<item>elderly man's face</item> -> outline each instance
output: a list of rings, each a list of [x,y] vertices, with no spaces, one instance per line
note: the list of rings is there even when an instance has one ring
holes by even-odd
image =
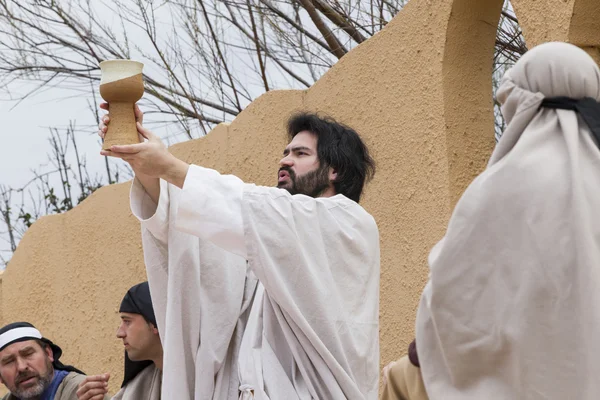
[[[11,344],[5,348],[0,353],[0,379],[14,396],[20,399],[25,400],[36,398],[42,394],[45,389],[49,386],[53,379],[54,371],[52,364],[54,360],[50,347],[43,348],[36,340],[29,340]]]

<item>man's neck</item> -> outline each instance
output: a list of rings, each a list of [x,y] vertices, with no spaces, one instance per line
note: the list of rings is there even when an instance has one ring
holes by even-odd
[[[154,364],[156,368],[160,370],[162,373],[163,365],[163,356],[162,352],[159,354],[161,355],[156,357],[151,360]]]
[[[335,196],[337,194],[333,186],[329,186],[328,188],[321,193],[318,197],[325,197],[323,198],[331,197]]]

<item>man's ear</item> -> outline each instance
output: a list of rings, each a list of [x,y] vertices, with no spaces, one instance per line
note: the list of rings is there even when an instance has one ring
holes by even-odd
[[[330,167],[329,166],[329,171],[328,175],[330,183],[331,182],[335,182],[337,179],[338,172],[336,168]]]
[[[54,355],[52,350],[50,346],[46,346],[44,350],[45,350],[47,355],[51,362],[54,362]]]
[[[151,327],[151,331],[152,329],[153,334],[158,335],[159,335],[159,331],[158,331],[157,327],[153,326],[155,325],[151,323],[149,324]]]

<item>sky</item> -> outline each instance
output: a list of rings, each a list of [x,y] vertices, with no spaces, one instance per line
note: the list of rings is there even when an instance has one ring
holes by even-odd
[[[105,158],[99,154],[101,143],[97,134],[98,128],[90,107],[91,97],[74,96],[72,91],[60,88],[53,88],[18,103],[0,100],[0,119],[3,123],[2,133],[0,133],[0,184],[18,188],[30,181],[34,177],[32,170],[46,170],[51,167],[48,163],[48,154],[52,152],[49,140],[51,136],[50,129],[54,128],[63,133],[71,122],[76,128],[76,139],[80,153],[84,155],[90,172],[105,174]],[[152,127],[153,131],[162,136],[171,136],[169,127],[156,124],[160,121],[158,116],[146,115],[144,124]],[[96,87],[96,100],[99,104],[102,100]],[[100,110],[101,116],[106,112]]]
[[[99,153],[99,141],[94,129],[95,123],[92,115],[86,102],[79,98],[68,98],[72,94],[65,90],[54,89],[35,96],[17,105],[13,102],[0,102],[0,120],[4,122],[0,139],[0,184],[16,187],[22,186],[33,177],[32,170],[47,162],[48,154],[51,149],[49,141],[50,135],[50,127],[65,129],[71,121],[86,131],[78,131],[77,141],[81,148],[82,152],[86,154],[90,168],[100,171],[104,163]]]
[[[18,104],[13,101],[0,100],[0,119],[2,126],[0,133],[0,186],[19,188],[31,181],[34,177],[34,171],[43,172],[53,169],[48,160],[48,156],[51,151],[50,140],[50,128],[55,128],[63,132],[70,123],[75,125],[76,138],[80,153],[85,160],[90,175],[101,175],[106,183],[105,159],[99,155],[100,145],[95,118],[89,106],[90,98],[64,88],[51,88],[40,91]],[[175,138],[169,140],[170,144],[185,139],[175,125],[165,126],[160,119],[159,113],[145,116],[145,125],[164,138]],[[166,7],[157,7],[156,12],[159,27],[170,28],[173,16]],[[108,7],[99,7],[98,11],[103,21],[118,28],[118,19]],[[20,82],[10,88],[14,96],[29,92],[34,86],[25,82]],[[128,35],[132,42],[138,44],[143,43],[143,38],[135,37],[134,29]],[[0,226],[0,257],[2,249],[6,248]],[[101,101],[96,83],[94,90],[97,102]],[[146,63],[145,72],[151,67],[151,63]],[[237,68],[244,69],[243,61]],[[1,99],[6,99],[6,94],[2,93]],[[121,161],[113,160],[116,164]]]
[[[10,97],[17,98],[35,88],[30,82],[16,82],[9,87],[10,95],[2,88],[0,99],[0,119],[2,126],[0,133],[0,187],[21,188],[35,177],[34,170],[43,173],[54,169],[48,158],[52,150],[49,140],[51,136],[50,127],[64,132],[71,122],[75,127],[76,140],[81,157],[85,159],[90,176],[99,176],[106,183],[106,170],[104,157],[99,154],[101,146],[95,117],[90,108],[93,101],[90,93],[86,95],[63,88],[51,88],[43,89],[21,102],[6,99]],[[172,137],[175,127],[158,124],[160,115],[146,115],[144,124],[161,137]],[[120,21],[108,8],[99,7],[98,11],[105,23],[114,24]],[[10,253],[5,251],[8,247],[5,234],[3,234],[4,227],[0,222],[0,255],[6,257]],[[102,101],[96,84],[93,90],[98,104]],[[60,178],[56,174],[51,182],[60,188]],[[73,156],[68,162],[75,166],[75,161]],[[112,163],[124,163],[119,160],[111,159]],[[168,16],[165,11],[161,11],[163,16]],[[29,185],[34,191],[36,185]],[[3,267],[0,259],[0,269]]]
[[[61,88],[50,88],[39,91],[18,105],[13,101],[0,101],[0,119],[3,123],[3,129],[0,135],[0,185],[19,187],[26,183],[33,177],[32,170],[47,162],[47,155],[51,150],[49,142],[51,128],[65,129],[71,122],[76,125],[77,141],[81,153],[85,155],[90,172],[104,173],[104,158],[99,155],[100,143],[97,133],[97,125],[89,105],[90,95],[83,96],[79,93]],[[111,25],[118,30],[119,18],[106,7],[97,7],[96,11],[104,23]],[[18,82],[10,87],[13,97],[29,92],[34,86],[26,82]],[[96,84],[94,91],[98,102],[102,101]],[[168,10],[160,9],[157,19]],[[7,96],[3,90],[1,98],[6,100]]]
[[[106,170],[104,157],[100,155],[101,142],[97,134],[98,128],[88,102],[91,98],[74,97],[73,92],[66,89],[54,88],[17,103],[0,100],[0,120],[3,126],[0,132],[0,187],[5,186],[16,188],[21,188],[36,177],[34,171],[42,173],[55,169],[49,161],[49,155],[52,151],[50,140],[50,128],[55,128],[64,133],[71,122],[75,127],[75,134],[79,152],[87,165],[87,169],[91,177],[97,176],[106,184]],[[162,137],[173,137],[173,131],[178,130],[175,126],[166,126],[160,122],[160,114],[145,115],[145,125]],[[0,255],[8,256],[6,236],[0,233]],[[61,188],[58,174],[54,174],[50,182]],[[73,151],[69,151],[71,158],[68,162],[75,168],[76,164]],[[96,87],[96,99],[99,104],[102,100]],[[121,160],[110,159],[111,163],[124,164]],[[35,184],[28,186],[36,193]],[[16,203],[21,202],[18,194]],[[0,270],[4,267],[0,261]],[[0,231],[5,227],[0,226]],[[101,116],[105,112],[101,110]]]
[[[80,93],[61,88],[45,89],[15,106],[15,101],[2,101],[7,98],[4,88],[0,88],[0,119],[3,123],[3,129],[0,134],[0,185],[19,187],[28,182],[33,176],[31,171],[47,161],[47,154],[51,149],[48,140],[50,136],[49,128],[66,128],[71,121],[77,126],[77,142],[80,147],[80,152],[86,155],[89,171],[104,173],[104,159],[99,155],[100,143],[97,136],[97,128],[94,116],[88,107],[89,93],[84,96]],[[136,46],[155,57],[154,51],[145,33],[140,29],[130,24],[127,29],[127,36],[132,43],[132,53],[137,55],[134,59],[145,63],[144,74],[162,74],[162,70],[156,68],[154,62],[149,61],[140,56],[140,50],[133,48]],[[170,144],[187,139],[176,124],[165,126],[159,114],[145,115],[145,124]],[[178,23],[176,16],[169,7],[150,2],[154,5],[154,13],[159,31],[158,39],[167,42],[174,23]],[[97,0],[94,9],[102,23],[112,26],[113,32],[117,37],[122,34],[121,22],[118,16],[104,0]],[[25,82],[20,82],[10,87],[13,98],[30,91],[34,86]],[[240,63],[238,56],[236,68],[243,71],[245,67],[243,59]],[[94,89],[97,101],[102,102],[98,90],[98,83]],[[253,84],[246,82],[249,88]]]
[[[85,158],[91,175],[104,173],[104,158],[99,154],[100,148],[100,143],[94,118],[85,100],[71,97],[71,93],[65,90],[53,89],[54,90],[39,94],[16,105],[10,102],[0,102],[0,120],[3,124],[0,135],[0,185],[18,188],[23,186],[34,178],[33,169],[42,172],[51,170],[52,166],[48,163],[48,155],[51,151],[50,138],[50,126],[63,131],[71,121],[79,128],[76,132],[76,138],[80,152]],[[8,244],[5,237],[0,237],[0,251],[8,249]],[[4,257],[8,256],[9,252],[4,252]],[[60,182],[57,175],[55,181]]]

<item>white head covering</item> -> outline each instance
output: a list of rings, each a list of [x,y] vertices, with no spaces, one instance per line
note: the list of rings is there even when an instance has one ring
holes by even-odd
[[[600,149],[580,115],[574,111],[539,107],[544,98],[562,96],[600,100],[600,72],[594,61],[582,50],[566,43],[546,43],[527,52],[505,76],[498,94],[508,126],[491,157],[488,167],[467,189],[455,208],[445,236],[433,249],[429,257],[430,279],[424,290],[417,315],[416,330],[418,352],[424,381],[430,399],[600,399],[600,215],[595,212],[600,206]]]

